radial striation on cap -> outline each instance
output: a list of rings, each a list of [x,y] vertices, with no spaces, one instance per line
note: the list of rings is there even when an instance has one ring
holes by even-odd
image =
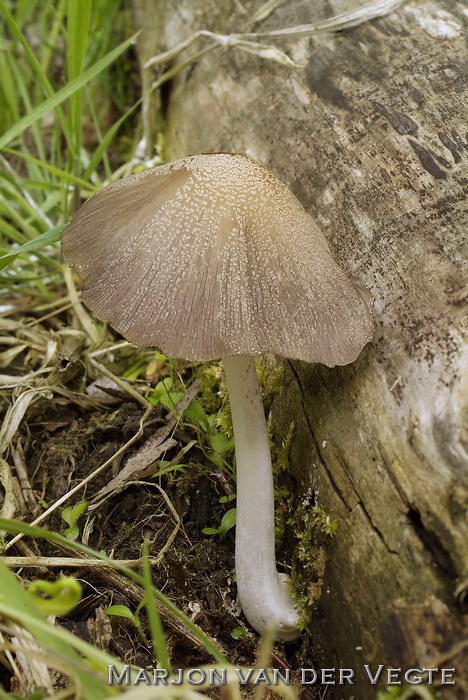
[[[259,355],[266,352],[331,366],[351,363],[371,338],[373,326],[366,289],[349,278],[333,259],[321,230],[286,186],[261,165],[242,155],[212,154],[193,156],[134,175],[111,185],[89,199],[76,213],[62,236],[63,251],[84,281],[83,299],[90,309],[130,341],[142,347],[156,347],[169,356],[195,360],[208,360],[230,355]]]

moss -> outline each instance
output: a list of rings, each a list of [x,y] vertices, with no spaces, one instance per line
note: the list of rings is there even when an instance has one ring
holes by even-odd
[[[326,542],[329,537],[333,537],[338,528],[338,522],[334,520],[325,512],[323,508],[315,503],[315,494],[310,490],[297,504],[297,498],[291,497],[289,503],[289,516],[286,524],[292,528],[296,542],[294,547],[292,576],[296,599],[299,605],[300,627],[305,630],[311,627],[313,610],[321,596],[326,560]]]

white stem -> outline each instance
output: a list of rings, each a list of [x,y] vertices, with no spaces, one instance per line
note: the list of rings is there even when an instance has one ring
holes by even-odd
[[[277,638],[288,641],[298,637],[297,615],[285,583],[276,570],[275,557],[274,513],[274,497],[271,461],[266,424],[256,371],[254,358],[241,355],[223,358],[229,394],[234,432],[237,469],[237,511],[235,556],[238,593],[243,612],[254,629],[261,634],[274,627]]]

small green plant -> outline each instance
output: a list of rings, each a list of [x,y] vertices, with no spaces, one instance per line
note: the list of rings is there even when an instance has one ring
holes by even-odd
[[[207,527],[202,530],[203,533],[211,535],[215,534],[219,534],[221,538],[225,538],[228,531],[235,526],[236,522],[236,508],[232,508],[225,513],[218,528]]]
[[[320,505],[315,505],[312,509],[313,519],[314,523],[319,525],[323,533],[329,536],[333,537],[336,533],[338,531],[339,525],[338,521],[332,519],[330,515],[326,513],[324,509]]]
[[[203,429],[208,429],[210,424],[210,419],[202,405],[199,400],[194,400],[183,413],[183,418],[194,423],[199,426]]]
[[[232,493],[226,496],[223,496],[219,498],[219,503],[226,503],[231,502],[231,501],[236,499],[236,494],[234,493]]]
[[[110,616],[115,616],[122,617],[129,620],[136,625],[136,617],[134,613],[127,606],[123,605],[114,605],[110,606],[103,611]]]
[[[231,632],[231,637],[234,639],[242,639],[246,640],[248,639],[248,635],[245,630],[241,627],[235,627]]]
[[[150,478],[159,478],[159,477],[172,472],[179,472],[182,474],[186,472],[186,470],[190,468],[190,464],[174,464],[168,460],[158,460],[156,463],[157,469],[154,473]]]
[[[290,459],[289,459],[291,448],[295,433],[295,424],[291,423],[284,439],[282,440],[281,445],[278,446],[272,441],[271,436],[272,431],[271,420],[269,420],[268,423],[272,455],[272,466],[274,475],[278,475],[286,471],[290,468]]]
[[[221,469],[225,468],[227,454],[234,449],[234,440],[228,438],[223,432],[213,432],[208,435],[209,444],[212,449],[207,455],[211,462]]]
[[[71,540],[76,540],[79,534],[79,528],[77,524],[78,519],[84,514],[88,506],[88,502],[81,502],[73,506],[70,506],[64,509],[61,514],[62,518],[68,523],[69,527],[64,532],[65,536]]]
[[[319,597],[322,585],[326,560],[325,545],[326,538],[333,537],[340,525],[330,517],[323,508],[315,503],[315,495],[312,489],[298,502],[291,494],[287,499],[288,509],[287,523],[292,527],[296,541],[293,559],[295,563],[293,570],[293,579],[297,593],[300,615],[300,628],[305,629],[310,627],[313,607]]]
[[[153,405],[161,405],[169,410],[173,410],[184,395],[185,394],[181,391],[174,390],[174,380],[170,377],[166,377],[157,384],[148,399],[149,402]]]
[[[68,614],[77,604],[80,600],[82,595],[82,587],[79,581],[73,577],[69,577],[63,576],[54,581],[48,581],[40,579],[36,579],[29,584],[27,591],[34,599],[36,605],[42,613],[47,615],[64,616]]]

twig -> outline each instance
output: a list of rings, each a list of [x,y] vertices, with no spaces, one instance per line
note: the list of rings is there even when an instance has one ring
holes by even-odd
[[[3,502],[0,511],[0,517],[8,519],[13,518],[17,509],[17,502],[15,497],[12,473],[10,465],[0,457],[0,483],[2,486],[4,491]],[[0,537],[3,538],[6,533],[4,531],[0,531]]]
[[[22,445],[20,440],[18,440],[15,446],[12,447],[12,455],[20,487],[25,503],[29,505],[34,510],[37,506],[37,501],[34,495],[34,491],[29,480],[29,477]]]
[[[45,321],[52,317],[70,309],[73,308],[73,303],[67,303],[67,304],[54,310],[43,316],[28,322],[23,326],[26,328],[30,328]],[[61,299],[61,301],[65,301],[68,297],[65,297],[65,299]]]
[[[181,526],[181,521],[179,516],[172,503],[164,490],[158,484],[153,484],[160,492],[164,499],[176,522],[175,526],[168,539],[165,545],[161,549],[155,559],[155,564],[158,565],[162,560],[165,554],[168,550],[172,544]]]
[[[136,347],[135,345],[125,340],[116,343],[112,345],[106,347],[102,347],[97,350],[88,353],[88,358],[95,358],[99,356],[118,349],[128,347]]]
[[[162,426],[130,457],[117,475],[96,494],[92,499],[94,503],[89,508],[90,512],[98,507],[104,498],[111,494],[122,489],[122,485],[134,478],[142,478],[152,473],[152,464],[159,458],[164,442],[168,446],[167,441],[171,433],[175,428],[183,412],[193,400],[200,384],[200,380],[196,380],[188,389],[185,396],[178,403],[175,410],[168,418],[166,424]]]
[[[38,370],[22,376],[10,375],[0,375],[0,389],[13,388],[27,384],[33,379],[40,375],[45,374],[49,374],[53,372],[55,368],[49,367],[45,367]]]
[[[146,409],[151,405],[146,398],[145,398],[138,392],[131,387],[130,384],[120,377],[115,375],[103,365],[88,355],[91,364],[101,373],[113,381],[124,391],[131,396]]]
[[[99,559],[94,559],[90,558],[84,561],[82,558],[55,557],[39,556],[32,555],[30,556],[10,556],[2,557],[2,563],[11,568],[36,568],[40,567],[79,568],[96,568],[111,567],[112,565]],[[129,559],[127,560],[115,560],[116,564],[131,568],[135,568],[141,564],[141,559]],[[159,563],[160,557],[160,553],[157,557],[149,557],[150,564],[155,565]]]
[[[41,388],[26,390],[21,393],[15,401],[13,405],[8,408],[2,425],[0,429],[0,455],[2,455],[8,448],[30,404],[42,396],[49,399],[53,397],[50,390]]]
[[[373,0],[364,5],[353,10],[338,14],[315,24],[308,24],[266,32],[259,32],[241,35],[234,35],[244,38],[292,38],[311,35],[311,34],[342,30],[352,28],[366,22],[386,15],[405,3],[407,0]]]
[[[183,68],[195,62],[204,54],[217,48],[226,47],[236,47],[263,57],[296,68],[304,67],[291,60],[288,55],[273,46],[258,43],[257,39],[285,39],[302,37],[324,32],[339,31],[357,26],[362,23],[385,15],[401,6],[407,0],[374,0],[356,9],[336,15],[324,21],[266,32],[233,33],[226,35],[218,34],[205,30],[199,30],[171,49],[155,56],[147,61],[143,67],[147,68],[173,59],[200,39],[207,38],[214,40],[207,48],[192,56],[182,63],[167,71],[152,87],[158,87],[171,78]]]

